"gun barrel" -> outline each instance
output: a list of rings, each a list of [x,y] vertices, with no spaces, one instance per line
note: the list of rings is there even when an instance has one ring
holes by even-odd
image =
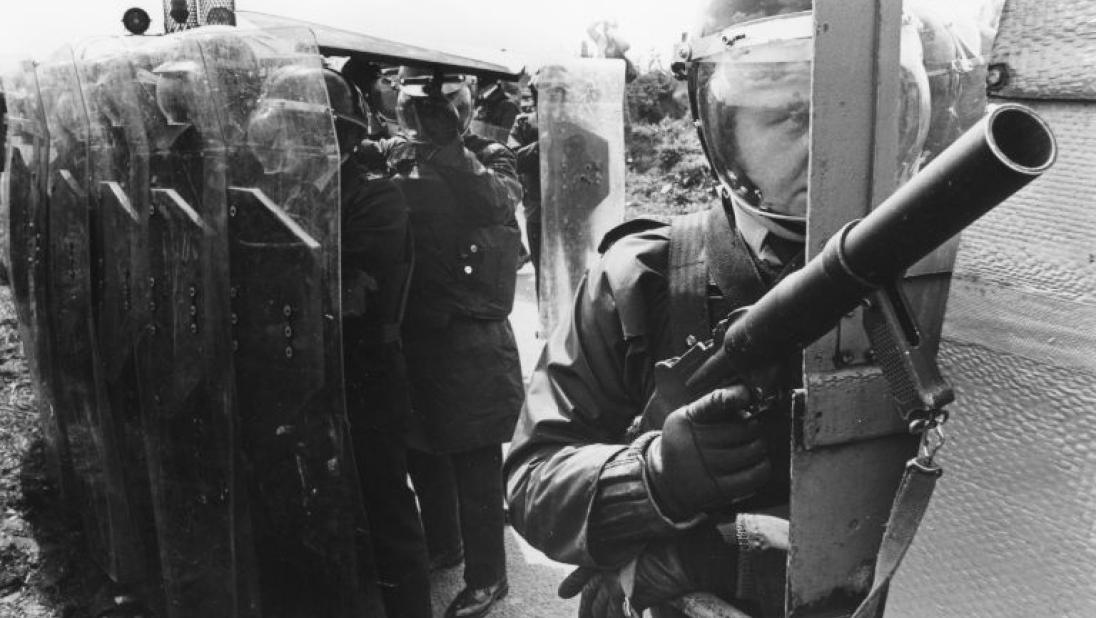
[[[783,280],[729,325],[722,345],[687,382],[688,390],[698,395],[715,387],[729,375],[737,375],[760,363],[784,356],[824,335],[870,292],[901,276],[908,268],[1048,169],[1056,160],[1057,145],[1048,125],[1028,107],[1007,103],[993,109],[934,160],[863,219],[848,225],[828,241],[822,251],[801,269]]]

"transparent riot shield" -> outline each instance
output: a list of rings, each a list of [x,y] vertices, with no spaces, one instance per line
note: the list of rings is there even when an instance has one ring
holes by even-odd
[[[7,110],[7,132],[3,196],[4,227],[8,238],[8,272],[19,323],[20,335],[32,380],[35,386],[49,472],[66,498],[73,493],[72,472],[62,418],[56,412],[52,395],[52,355],[49,313],[47,302],[48,278],[46,255],[48,226],[47,187],[49,152],[49,138],[36,69],[33,63],[26,61],[9,68],[4,75],[4,93]]]
[[[99,39],[84,44],[76,52],[76,62],[89,121],[89,168],[88,197],[93,206],[89,236],[92,248],[92,294],[98,370],[104,410],[109,411],[110,426],[105,428],[114,446],[107,447],[121,472],[111,493],[126,506],[113,530],[116,544],[127,549],[114,567],[114,577],[121,582],[158,587],[158,557],[137,384],[135,350],[140,330],[147,319],[146,276],[147,266],[146,231],[148,203],[148,142],[137,103],[135,73],[118,39]]]
[[[318,52],[313,36],[306,29],[253,32],[207,30],[196,34],[208,66],[228,146],[229,245],[232,324],[238,416],[248,483],[263,616],[334,616],[383,615],[372,562],[356,556],[372,557],[370,550],[355,552],[355,544],[369,543],[368,536],[355,536],[355,530],[367,531],[349,439],[343,389],[339,263],[340,160]]]
[[[213,104],[206,66],[193,37],[127,38],[135,83],[135,102],[149,147],[145,281],[137,290],[148,316],[136,351],[136,372],[167,616],[251,616],[257,609],[246,582],[248,546],[236,455],[239,441],[232,415],[231,346],[228,329],[228,261],[226,236],[225,157],[221,124]]]
[[[540,69],[538,109],[541,154],[540,163],[542,202],[542,248],[539,298],[542,324],[546,333],[554,330],[560,318],[568,314],[575,292],[589,260],[595,257],[597,245],[604,234],[623,220],[624,198],[623,92],[624,82],[624,63],[618,60],[591,60],[585,59],[547,65]]]
[[[71,48],[65,47],[39,70],[40,88],[50,136],[48,178],[47,293],[53,365],[47,385],[64,427],[76,485],[75,492],[92,555],[111,577],[118,579],[120,563],[129,563],[132,547],[127,536],[127,508],[119,496],[122,474],[110,416],[99,381],[97,339],[94,332],[93,249],[92,244],[93,212],[89,194],[89,124]]]

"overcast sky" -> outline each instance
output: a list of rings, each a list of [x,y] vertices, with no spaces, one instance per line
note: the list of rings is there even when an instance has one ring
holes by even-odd
[[[691,16],[699,0],[237,0],[237,9],[284,15],[408,42],[435,43],[438,47],[465,46],[505,49],[532,54],[577,54],[586,26],[595,20],[610,19],[619,23],[619,32],[632,43],[632,54],[646,57],[650,48],[657,48],[665,58]],[[47,55],[62,44],[92,35],[124,34],[120,19],[128,7],[143,7],[152,17],[151,33],[162,32],[163,3],[149,0],[7,0],[0,16],[0,57]]]

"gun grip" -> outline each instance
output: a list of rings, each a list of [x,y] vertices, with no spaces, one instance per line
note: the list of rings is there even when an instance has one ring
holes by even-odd
[[[870,295],[870,304],[863,314],[863,323],[875,354],[875,358],[882,371],[903,418],[907,420],[915,413],[939,409],[955,400],[953,390],[942,376],[933,354],[929,352],[918,325],[906,299],[896,280]]]

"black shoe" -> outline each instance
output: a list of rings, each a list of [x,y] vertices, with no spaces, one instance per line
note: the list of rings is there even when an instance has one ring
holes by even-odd
[[[457,566],[462,563],[464,558],[462,548],[448,551],[437,554],[432,554],[429,558],[429,569],[431,573],[437,571],[449,569]]]
[[[486,615],[497,601],[505,597],[509,590],[507,580],[505,578],[496,584],[483,588],[464,588],[449,606],[446,611],[445,618],[478,618]]]

